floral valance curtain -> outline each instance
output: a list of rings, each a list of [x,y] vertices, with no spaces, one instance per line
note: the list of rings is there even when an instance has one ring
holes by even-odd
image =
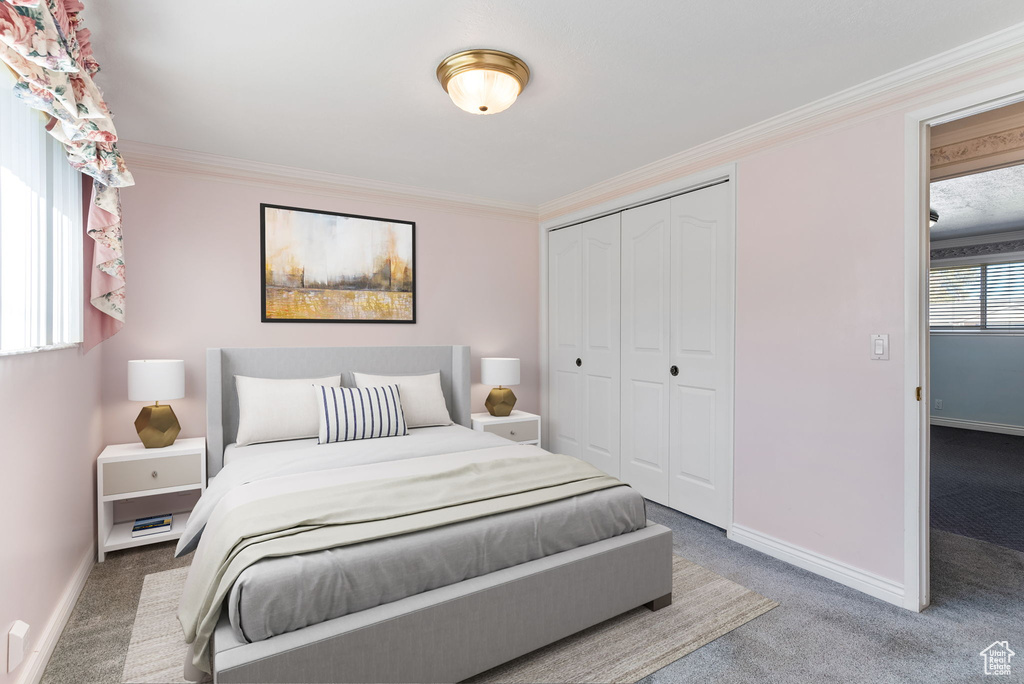
[[[117,136],[108,108],[92,78],[99,70],[89,43],[90,32],[82,26],[80,13],[85,7],[77,0],[0,0],[0,58],[18,77],[14,93],[29,106],[48,115],[47,131],[64,145],[70,165],[94,179],[91,206],[87,220],[87,232],[94,242],[90,302],[103,316],[103,320],[91,330],[87,325],[85,345],[87,349],[118,331],[124,324],[125,284],[119,188],[135,184],[116,147]]]

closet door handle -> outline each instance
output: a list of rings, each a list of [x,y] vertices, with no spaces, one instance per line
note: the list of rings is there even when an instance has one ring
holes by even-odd
[[[670,374],[673,376],[678,376],[679,372],[678,366],[674,365],[670,367]]]
[[[581,358],[577,358],[575,362],[575,364],[577,367],[581,367],[582,366],[582,362]]]

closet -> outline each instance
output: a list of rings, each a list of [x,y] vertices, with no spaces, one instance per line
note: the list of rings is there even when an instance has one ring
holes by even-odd
[[[614,476],[619,474],[620,346],[620,215],[616,214],[552,232],[549,238],[549,450],[578,457]]]
[[[725,182],[549,233],[549,271],[548,410],[552,451],[575,455],[632,485],[646,497],[724,528],[731,520],[734,335],[734,227],[732,217],[732,183]]]

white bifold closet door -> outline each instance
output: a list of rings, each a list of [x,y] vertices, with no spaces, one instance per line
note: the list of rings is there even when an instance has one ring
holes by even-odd
[[[622,212],[622,428],[620,477],[650,499],[724,528],[731,520],[733,385],[734,228],[731,219],[731,186],[730,182]]]
[[[620,214],[549,232],[549,446],[552,451],[579,457],[613,476],[619,476],[620,364]]]
[[[622,253],[621,262],[622,326],[621,375],[622,381],[620,478],[638,490],[644,497],[665,505],[669,504],[668,422],[670,417],[670,328],[671,220],[670,199],[624,211],[621,219]]]

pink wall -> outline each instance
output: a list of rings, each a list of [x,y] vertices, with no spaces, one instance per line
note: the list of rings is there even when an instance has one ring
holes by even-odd
[[[902,116],[893,115],[741,160],[738,189],[738,235],[735,519],[737,523],[902,583],[902,519],[903,141]],[[135,173],[139,184],[123,196],[126,220],[133,228],[126,239],[131,294],[128,326],[104,345],[104,436],[107,442],[135,441],[132,422],[140,407],[125,399],[125,362],[130,358],[178,357],[187,360],[188,397],[174,403],[186,436],[204,434],[204,349],[211,346],[283,346],[469,343],[475,355],[515,355],[523,358],[523,385],[516,389],[522,409],[538,409],[537,234],[533,224],[311,196],[141,169]],[[264,324],[259,321],[259,202],[267,202],[417,221],[418,295],[417,325]],[[868,360],[868,336],[876,331],[891,335],[891,361]],[[501,287],[488,291],[496,265],[506,274]],[[487,388],[473,387],[478,411]]]
[[[903,115],[894,114],[742,160],[739,167],[737,236],[736,392],[734,522],[895,581],[903,583],[903,514],[904,146]],[[869,360],[869,334],[890,334],[890,361]]]
[[[122,194],[126,229],[125,247],[129,285],[128,320],[124,330],[104,344],[103,412],[104,436],[108,443],[138,441],[132,423],[142,405],[126,400],[126,361],[141,358],[183,358],[186,362],[186,399],[172,402],[182,426],[182,436],[205,435],[205,348],[225,346],[323,346],[467,344],[473,348],[473,379],[479,378],[479,357],[494,355],[522,358],[522,384],[515,389],[522,410],[539,409],[538,318],[538,240],[536,223],[302,194],[270,188],[192,178],[179,174],[133,169],[137,185]],[[359,324],[260,323],[260,202],[416,221],[417,323],[413,325]],[[488,387],[473,385],[474,411],[481,411]]]
[[[31,647],[37,647],[45,627],[81,560],[94,544],[95,496],[95,459],[101,450],[100,385],[102,357],[98,350],[84,357],[78,348],[0,357],[0,420],[3,446],[0,450],[0,520],[3,526],[0,547],[0,627],[4,652],[0,655],[0,684],[10,684],[26,670],[28,660],[11,673],[5,674],[7,633],[14,620],[21,619],[31,624]]]

